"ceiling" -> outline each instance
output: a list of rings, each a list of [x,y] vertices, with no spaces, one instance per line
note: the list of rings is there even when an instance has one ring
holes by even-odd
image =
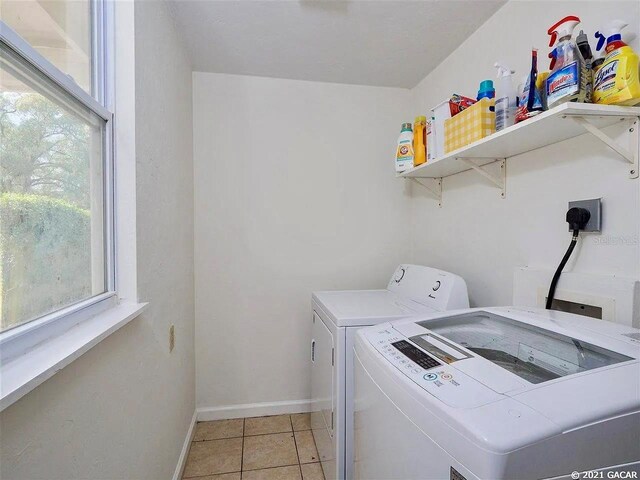
[[[316,81],[412,88],[504,4],[504,0],[359,1],[275,0],[170,0],[169,5],[189,51],[194,71],[251,75]]]

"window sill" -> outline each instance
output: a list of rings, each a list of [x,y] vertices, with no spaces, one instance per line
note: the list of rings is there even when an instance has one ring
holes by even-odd
[[[141,314],[146,307],[148,303],[122,303],[92,317],[74,326],[62,333],[39,344],[23,354],[3,363],[0,367],[0,411],[2,411],[48,379],[75,360],[101,341]]]

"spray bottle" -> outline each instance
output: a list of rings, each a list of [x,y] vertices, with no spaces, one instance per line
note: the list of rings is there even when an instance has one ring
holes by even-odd
[[[493,66],[498,69],[497,79],[498,77],[497,86],[495,107],[496,119],[496,132],[513,125],[515,122],[515,117],[517,109],[517,93],[513,83],[512,75],[516,72],[497,62]]]
[[[546,83],[548,107],[551,108],[564,102],[571,101],[585,102],[587,93],[587,73],[585,61],[572,37],[574,28],[581,22],[577,16],[567,16],[549,28],[548,33],[551,37],[549,46],[553,47],[557,39],[558,43],[555,49],[555,62]]]
[[[532,117],[542,112],[544,110],[540,93],[536,88],[536,84],[538,75],[537,66],[537,49],[532,47],[531,60],[531,69],[529,75],[525,76],[518,88],[518,106],[515,118],[515,122],[517,123]]]
[[[595,32],[598,39],[597,50],[601,50],[606,39],[607,43],[605,48],[606,56],[602,65],[595,74],[594,85],[594,102],[603,104],[630,105],[640,104],[640,88],[639,59],[637,54],[627,44],[622,41],[621,30],[628,25],[622,20],[613,20],[608,24],[603,33]]]

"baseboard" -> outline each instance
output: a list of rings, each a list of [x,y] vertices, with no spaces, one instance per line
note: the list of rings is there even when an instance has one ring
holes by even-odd
[[[216,407],[205,407],[197,408],[197,421],[203,421],[262,416],[292,413],[305,413],[311,411],[311,400],[296,400],[292,401],[268,402],[260,403],[231,405]]]
[[[195,426],[198,418],[198,414],[197,409],[194,413],[183,445],[173,477],[173,480],[181,480],[184,470],[190,446],[194,436],[195,432]]]

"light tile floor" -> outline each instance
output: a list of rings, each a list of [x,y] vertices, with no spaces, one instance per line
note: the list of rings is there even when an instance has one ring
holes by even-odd
[[[294,414],[203,422],[198,422],[185,467],[183,478],[197,480],[324,480],[323,474],[314,440],[311,431],[309,414]]]

